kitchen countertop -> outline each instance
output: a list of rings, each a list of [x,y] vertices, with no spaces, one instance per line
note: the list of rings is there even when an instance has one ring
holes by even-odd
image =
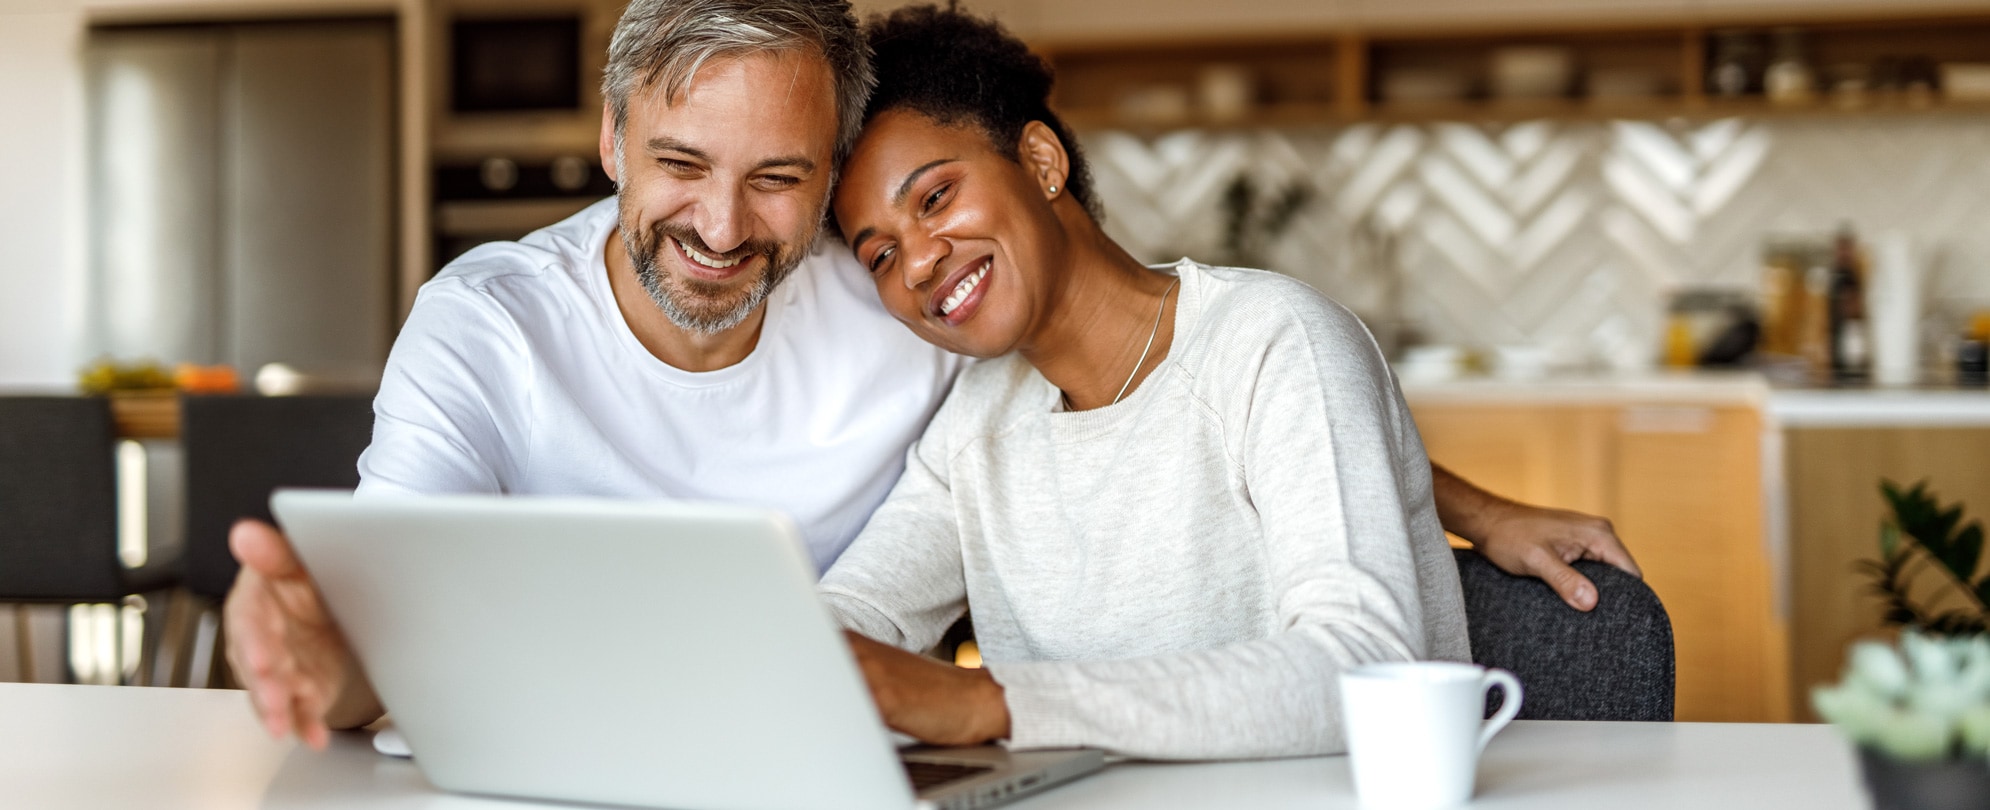
[[[1774,386],[1764,374],[1752,371],[1653,371],[1555,374],[1533,379],[1513,379],[1474,374],[1444,381],[1404,378],[1400,384],[1406,399],[1413,405],[1569,406],[1584,405],[1661,405],[1742,406],[1760,408],[1772,423],[1783,428],[1913,427],[1990,427],[1990,389],[1943,387],[1883,388],[1795,388]]]
[[[1509,378],[1486,375],[1468,375],[1441,381],[1406,378],[1399,382],[1405,397],[1412,405],[1431,404],[1544,405],[1679,404],[1760,406],[1772,392],[1765,376],[1751,372],[1721,371],[1661,371],[1552,374],[1537,378]]]

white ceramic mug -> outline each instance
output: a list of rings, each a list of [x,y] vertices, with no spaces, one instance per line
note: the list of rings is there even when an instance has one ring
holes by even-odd
[[[1478,756],[1490,739],[1513,719],[1523,703],[1520,681],[1508,671],[1452,662],[1411,662],[1362,665],[1340,675],[1344,720],[1356,793],[1364,807],[1406,810],[1433,810],[1461,805],[1472,796]],[[1494,685],[1503,688],[1502,707],[1492,719],[1483,719],[1486,696]]]

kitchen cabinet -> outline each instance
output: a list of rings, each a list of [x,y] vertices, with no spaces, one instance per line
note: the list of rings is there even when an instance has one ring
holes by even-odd
[[[1548,402],[1423,400],[1411,395],[1412,409],[1431,459],[1484,488],[1523,501],[1599,514],[1611,519],[1669,613],[1674,628],[1677,663],[1677,720],[1774,722],[1789,720],[1787,628],[1776,608],[1771,558],[1765,543],[1762,476],[1762,418],[1755,406],[1731,402]]]
[[[1695,5],[1689,0],[1511,0],[1490,4],[1481,0],[1348,0],[1350,22],[1366,29],[1408,28],[1455,28],[1521,24],[1571,26],[1630,22],[1682,24],[1688,21]]]
[[[1881,17],[1906,14],[1926,16],[1946,13],[1969,14],[1990,10],[1990,3],[1985,0],[1695,0],[1693,14],[1710,24],[1732,23],[1757,24],[1765,21],[1798,22],[1839,17]]]
[[[1869,591],[1870,579],[1855,567],[1859,561],[1878,558],[1878,530],[1888,511],[1878,488],[1882,477],[1906,486],[1925,479],[1944,504],[1964,503],[1967,519],[1990,519],[1990,427],[1864,426],[1840,427],[1793,427],[1784,433],[1792,582],[1792,713],[1798,720],[1816,720],[1807,702],[1811,687],[1839,680],[1847,645],[1859,638],[1882,634],[1883,602]],[[1926,598],[1943,592],[1939,583],[1918,581]],[[1947,606],[1957,605],[1952,594]]]

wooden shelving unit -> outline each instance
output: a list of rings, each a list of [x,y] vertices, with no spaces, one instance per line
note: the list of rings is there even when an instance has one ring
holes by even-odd
[[[1990,101],[1945,99],[1939,90],[1915,95],[1874,89],[1854,97],[1830,92],[1841,71],[1877,71],[1886,64],[1990,63],[1990,13],[1955,16],[1843,18],[1799,23],[1773,19],[1722,20],[1717,27],[1699,22],[1487,29],[1367,31],[1337,30],[1282,32],[1262,36],[1095,42],[1047,42],[1036,47],[1059,71],[1054,106],[1079,129],[1119,128],[1140,131],[1198,128],[1329,125],[1374,121],[1672,118],[1990,111]],[[1517,46],[1561,49],[1576,66],[1566,92],[1547,98],[1500,98],[1490,78],[1495,50]],[[1817,98],[1808,104],[1773,104],[1761,91],[1761,71],[1773,55],[1772,31],[1801,30],[1807,60],[1820,82]],[[1750,92],[1739,97],[1716,97],[1707,80],[1725,37],[1737,32],[1759,46]],[[1410,102],[1392,99],[1390,79],[1415,73],[1454,77],[1459,89],[1454,97]],[[1210,104],[1210,83],[1234,96],[1239,75],[1247,77],[1249,104]],[[1644,85],[1641,93],[1600,97],[1590,91],[1607,77]]]

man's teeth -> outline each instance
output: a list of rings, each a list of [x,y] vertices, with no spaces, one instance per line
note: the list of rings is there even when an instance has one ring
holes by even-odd
[[[940,309],[942,316],[951,314],[979,284],[988,272],[989,264],[984,263],[981,268],[972,273],[961,281],[954,290],[943,302]]]
[[[679,240],[672,238],[685,254],[698,264],[715,269],[727,269],[735,266],[745,259],[745,255],[726,260],[715,259],[693,248]]]

